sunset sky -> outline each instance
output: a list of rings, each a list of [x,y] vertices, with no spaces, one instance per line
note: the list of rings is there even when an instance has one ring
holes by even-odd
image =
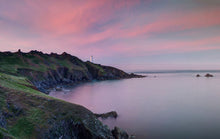
[[[33,50],[38,50],[47,53],[54,52],[59,53],[66,52],[76,56],[87,61],[92,54],[96,63],[100,63],[106,65],[112,65],[127,71],[141,70],[166,69],[220,69],[220,0],[0,0],[0,51],[16,51],[20,48],[24,53]]]

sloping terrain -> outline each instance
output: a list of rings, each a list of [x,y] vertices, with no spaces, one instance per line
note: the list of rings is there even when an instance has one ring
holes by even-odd
[[[30,138],[32,139],[37,138],[41,139],[46,138],[51,138],[51,139],[63,137],[64,138],[113,138],[111,131],[98,120],[96,118],[92,112],[81,106],[69,103],[53,98],[42,93],[36,90],[34,86],[25,78],[1,73],[0,76],[0,138],[16,138],[21,139]]]

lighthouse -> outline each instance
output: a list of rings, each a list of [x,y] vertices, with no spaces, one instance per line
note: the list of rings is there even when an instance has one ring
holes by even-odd
[[[93,62],[93,56],[90,56],[90,62]]]

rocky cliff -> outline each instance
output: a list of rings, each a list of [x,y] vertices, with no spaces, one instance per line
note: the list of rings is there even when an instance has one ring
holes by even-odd
[[[88,62],[84,62],[76,57],[70,55],[66,53],[59,55],[54,53],[46,54],[36,51],[32,51],[28,53],[16,52],[17,53],[6,52],[0,52],[0,139],[15,139],[13,138],[22,139],[115,139],[113,138],[122,139],[128,138],[128,134],[119,128],[115,128],[112,131],[106,126],[101,123],[91,111],[81,106],[53,98],[41,92],[46,92],[48,88],[54,87],[60,85],[75,84],[81,82],[95,80],[121,79],[125,78],[142,77],[134,74],[128,74],[116,68],[101,65]]]
[[[8,52],[0,53],[0,65],[1,63],[0,71],[7,73],[27,77],[41,92],[46,92],[48,88],[54,87],[58,85],[75,84],[81,82],[89,81],[94,80],[99,80],[120,79],[126,78],[143,77],[138,75],[125,73],[125,72],[116,68],[108,66],[104,66],[99,64],[95,64],[90,62],[84,62],[78,58],[64,52],[64,53],[60,55],[53,53],[49,54],[45,54],[41,52],[37,51],[32,51],[28,53],[16,52],[18,53],[12,53]]]

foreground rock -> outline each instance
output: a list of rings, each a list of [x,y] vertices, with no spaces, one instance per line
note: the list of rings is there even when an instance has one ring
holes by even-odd
[[[215,77],[211,74],[208,73],[204,76],[207,77]]]
[[[196,77],[201,77],[201,75],[199,74],[197,74]]]
[[[116,111],[113,111],[109,112],[101,114],[96,114],[94,115],[98,118],[101,118],[106,119],[110,117],[113,118],[117,118],[118,116],[117,112]]]
[[[129,136],[123,129],[116,127],[112,130],[112,133],[115,139],[129,139]]]

